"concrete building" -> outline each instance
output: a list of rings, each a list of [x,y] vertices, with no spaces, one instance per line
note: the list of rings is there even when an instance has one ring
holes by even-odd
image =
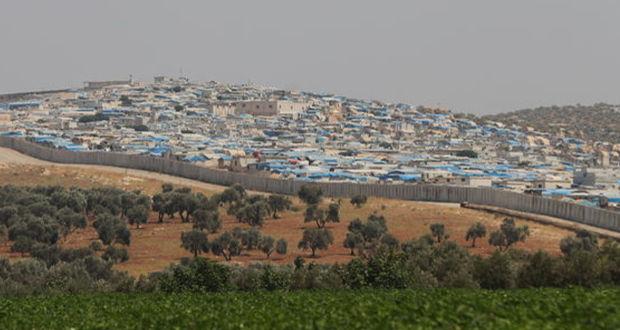
[[[234,115],[236,110],[236,106],[234,104],[230,103],[223,102],[220,102],[216,103],[212,103],[207,106],[207,110],[212,114],[219,117],[226,117],[230,115]]]
[[[298,117],[303,112],[308,109],[309,105],[306,103],[283,100],[271,100],[267,101],[261,100],[254,100],[250,101],[242,101],[236,103],[236,114],[248,114],[260,116],[290,115],[294,117]]]

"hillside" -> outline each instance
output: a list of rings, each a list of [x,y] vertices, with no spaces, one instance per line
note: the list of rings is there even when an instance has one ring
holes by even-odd
[[[620,106],[601,103],[591,105],[578,105],[540,107],[532,109],[527,109],[493,115],[483,116],[482,119],[501,122],[507,125],[516,125],[520,127],[531,127],[538,131],[559,134],[563,132],[564,136],[574,137],[589,141],[600,141],[613,143],[615,144],[620,143]]]
[[[336,243],[327,250],[319,253],[320,257],[312,261],[319,263],[342,263],[351,260],[350,251],[342,246],[350,222],[357,217],[365,218],[374,211],[386,216],[389,231],[398,239],[404,241],[429,233],[429,225],[437,222],[444,223],[451,239],[466,247],[465,234],[471,224],[478,221],[484,224],[491,230],[497,229],[501,223],[502,218],[485,212],[460,208],[456,205],[380,199],[372,198],[362,208],[355,208],[345,199],[342,204],[341,223],[329,224],[328,228],[333,231]],[[5,185],[31,186],[44,185],[77,186],[81,187],[112,186],[127,190],[137,189],[151,195],[157,192],[164,182],[191,187],[193,191],[211,195],[224,187],[198,183],[190,180],[170,181],[170,177],[148,172],[130,171],[98,166],[52,165],[3,149],[5,153],[0,156],[0,181]],[[191,228],[191,224],[183,223],[178,219],[168,220],[164,223],[157,223],[157,214],[151,214],[149,222],[140,229],[130,228],[134,240],[128,248],[130,257],[128,261],[117,265],[117,269],[125,270],[134,276],[160,270],[170,264],[191,255],[180,246],[180,233]],[[271,262],[289,264],[298,256],[308,257],[309,252],[296,249],[297,242],[301,239],[304,228],[312,225],[303,222],[304,215],[303,204],[294,198],[295,210],[284,212],[280,220],[268,220],[262,229],[263,233],[289,241],[290,249],[285,257],[273,257]],[[519,248],[531,251],[542,249],[555,255],[559,254],[559,243],[562,238],[571,235],[570,231],[552,226],[518,220],[519,224],[529,224],[531,235],[526,242],[517,244]],[[66,247],[86,247],[98,236],[90,224],[87,228],[75,231],[61,243]],[[247,264],[266,261],[265,255],[257,251],[252,251],[235,259],[231,263]],[[472,254],[489,255],[495,249],[483,238],[474,249],[467,248]],[[222,208],[221,213],[224,230],[230,230],[240,224]],[[0,256],[7,256],[14,260],[22,257],[17,253],[11,253],[9,241],[0,244]],[[224,260],[220,257],[209,254],[209,259]]]

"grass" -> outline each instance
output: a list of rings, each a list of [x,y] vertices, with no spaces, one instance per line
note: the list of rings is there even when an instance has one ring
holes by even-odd
[[[247,328],[270,329],[399,329],[420,328],[475,329],[620,329],[620,288],[587,290],[578,288],[500,291],[470,290],[388,291],[376,290],[354,291],[326,291],[188,294],[167,295],[161,294],[105,294],[31,297],[0,299],[0,328],[5,329],[127,329],[131,328],[152,329],[234,329]]]

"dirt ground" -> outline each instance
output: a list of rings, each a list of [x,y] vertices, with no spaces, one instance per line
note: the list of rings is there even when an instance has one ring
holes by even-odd
[[[389,231],[401,241],[415,238],[430,232],[429,225],[438,222],[445,224],[450,239],[467,248],[474,254],[487,255],[494,250],[484,239],[478,240],[476,248],[471,248],[464,238],[467,230],[474,222],[482,222],[490,232],[498,228],[503,218],[487,212],[461,208],[454,204],[443,204],[369,198],[368,203],[359,209],[351,205],[348,199],[342,200],[341,223],[327,225],[334,235],[334,244],[327,250],[318,252],[319,257],[311,260],[318,263],[346,262],[350,259],[349,250],[342,246],[347,230],[348,223],[355,218],[365,219],[369,214],[376,212],[386,217]],[[101,166],[59,165],[40,161],[0,147],[0,185],[55,185],[89,187],[104,185],[114,186],[129,190],[140,189],[149,194],[156,193],[164,182],[191,187],[195,191],[209,195],[224,188],[219,186],[148,172]],[[179,219],[172,219],[160,224],[156,222],[156,215],[152,213],[150,221],[139,229],[132,227],[132,243],[129,248],[130,260],[115,267],[137,275],[160,270],[190,253],[180,247],[181,232],[191,228],[190,224],[181,223]],[[279,220],[268,219],[261,230],[263,234],[288,240],[288,254],[283,257],[274,254],[269,261],[261,252],[253,251],[235,258],[230,262],[244,264],[256,262],[290,263],[298,256],[308,257],[311,252],[298,250],[297,245],[305,228],[315,226],[314,223],[303,223],[303,205],[295,199],[297,211],[284,212]],[[554,254],[559,254],[559,240],[573,233],[569,230],[518,219],[518,224],[528,224],[531,234],[527,241],[516,246],[528,250],[542,249]],[[70,235],[62,244],[68,247],[86,246],[97,237],[94,229],[90,226]],[[222,209],[220,213],[225,231],[241,225]],[[0,244],[0,255],[16,258],[21,256],[9,252],[9,243]],[[223,259],[209,254],[208,258],[219,260]],[[213,239],[217,234],[208,237]]]

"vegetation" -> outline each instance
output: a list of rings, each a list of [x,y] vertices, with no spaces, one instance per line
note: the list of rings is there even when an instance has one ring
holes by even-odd
[[[541,251],[532,253],[515,249],[515,244],[526,239],[529,234],[528,226],[517,226],[513,219],[505,219],[499,229],[488,237],[498,248],[490,257],[472,256],[467,250],[448,238],[444,224],[431,224],[429,234],[401,243],[390,234],[384,216],[373,212],[365,221],[357,219],[350,222],[346,238],[341,242],[356,258],[346,264],[318,265],[298,257],[293,265],[256,264],[245,267],[233,266],[204,259],[199,255],[208,251],[229,261],[249,251],[262,251],[268,260],[275,253],[282,255],[288,252],[288,242],[261,233],[259,226],[238,227],[216,235],[219,226],[202,225],[218,219],[215,213],[219,207],[235,208],[267,203],[268,197],[247,194],[241,187],[231,187],[221,194],[207,197],[187,189],[164,185],[151,206],[149,197],[140,193],[108,188],[83,189],[54,187],[19,188],[10,186],[0,187],[0,225],[13,251],[32,257],[10,263],[5,259],[0,259],[0,296],[39,293],[132,291],[151,292],[250,290],[271,290],[393,288],[473,288],[500,289],[579,286],[594,287],[620,284],[620,244],[610,240],[602,242],[592,233],[581,231],[560,241],[562,256],[553,256]],[[112,269],[113,264],[126,261],[129,256],[124,246],[131,244],[131,235],[127,224],[141,224],[140,215],[148,205],[168,216],[193,221],[194,229],[181,235],[179,244],[194,256],[159,272],[136,279]],[[328,228],[306,228],[296,248],[309,251],[311,257],[318,257],[318,252],[334,244],[334,237]],[[64,248],[59,243],[65,233],[93,224],[98,236],[88,247],[74,249]],[[474,224],[466,237],[472,240],[483,237],[483,225]]]
[[[7,329],[61,329],[74,328],[133,329],[138,328],[225,329],[250,327],[276,329],[321,328],[351,329],[412,328],[466,329],[475,328],[498,329],[514,328],[523,329],[571,329],[575,328],[612,329],[620,327],[620,291],[616,289],[585,290],[575,289],[557,289],[505,291],[459,290],[401,290],[262,292],[249,294],[244,292],[169,295],[163,294],[108,294],[13,298],[0,301],[0,323]]]
[[[441,243],[441,242],[449,237],[445,229],[445,225],[441,223],[435,223],[430,225],[430,227],[432,235],[437,241],[437,243]]]
[[[399,243],[395,238],[388,233],[388,229],[384,217],[373,213],[368,218],[366,222],[363,222],[359,219],[355,219],[348,225],[348,232],[344,242],[343,241],[343,246],[350,249],[351,255],[355,255],[355,251],[358,251],[358,254],[362,256],[368,256],[378,250],[380,246],[385,246],[389,248],[397,247]]]
[[[105,115],[101,113],[98,113],[94,115],[87,115],[81,116],[78,120],[79,123],[86,123],[102,121],[109,121],[109,116]]]
[[[272,218],[275,219],[279,218],[278,213],[284,211],[291,209],[292,205],[291,201],[288,197],[280,195],[270,195],[268,198],[267,203],[272,213]]]
[[[489,244],[496,246],[500,250],[505,250],[509,248],[514,244],[518,242],[523,242],[529,235],[529,229],[526,225],[517,227],[513,218],[505,218],[499,229],[491,233],[489,239]]]
[[[333,242],[333,237],[332,232],[325,228],[311,228],[309,229],[304,229],[303,236],[298,245],[299,249],[305,250],[310,249],[312,253],[310,257],[316,257],[316,250],[324,250],[328,248]]]
[[[352,197],[350,201],[351,204],[357,206],[355,207],[359,208],[367,202],[367,196],[363,195],[357,195],[353,197]]]
[[[455,155],[459,157],[476,158],[478,158],[478,154],[475,151],[471,150],[459,150]]]
[[[195,229],[194,230],[182,233],[181,237],[182,247],[187,250],[194,254],[194,258],[195,257],[204,252],[209,252],[209,247],[207,235],[203,232]]]
[[[533,109],[528,109],[494,115],[484,116],[482,119],[501,122],[507,125],[515,125],[519,127],[531,127],[538,131],[543,132],[557,134],[578,138],[588,141],[600,141],[612,143],[620,143],[620,112],[618,112],[618,106],[602,103],[598,103],[589,106],[577,104],[578,105],[540,107]]]
[[[145,125],[141,124],[142,125],[134,125],[129,127],[131,128],[138,132],[144,132],[149,131],[149,127]]]
[[[465,237],[466,241],[472,241],[472,243],[471,248],[475,247],[475,243],[478,238],[482,238],[486,236],[486,228],[482,223],[478,222],[477,222],[469,228],[467,232]]]
[[[311,185],[305,185],[301,187],[298,193],[298,197],[304,202],[309,205],[318,205],[322,201],[323,193],[320,187]]]

